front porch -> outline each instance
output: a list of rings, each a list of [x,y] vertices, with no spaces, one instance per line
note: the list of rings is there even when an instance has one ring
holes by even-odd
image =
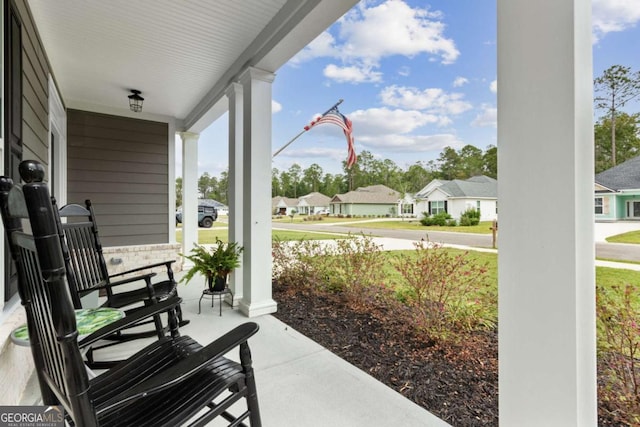
[[[271,84],[278,69],[358,1],[354,0],[281,0],[270,2],[225,2],[230,8],[211,8],[207,2],[89,2],[17,0],[3,2],[6,17],[12,18],[11,44],[5,43],[4,75],[6,91],[3,95],[3,111],[14,114],[4,118],[4,173],[9,174],[18,160],[38,157],[47,166],[48,178],[61,205],[90,197],[110,209],[111,223],[101,219],[101,231],[110,225],[112,233],[103,233],[104,245],[175,244],[175,144],[178,133],[183,141],[184,216],[188,219],[182,231],[186,249],[197,239],[196,167],[198,134],[228,110],[229,116],[229,149],[230,239],[244,243],[246,251],[234,284],[242,312],[253,318],[277,310],[271,297],[270,262]],[[596,424],[596,369],[593,258],[593,135],[590,3],[573,0],[498,0],[497,15],[500,204],[500,422],[505,425],[583,426]],[[300,343],[295,335],[271,335],[263,331],[255,344],[261,399],[278,399],[272,415],[265,400],[265,419],[293,418],[289,403],[304,401],[300,415],[311,413],[312,404],[322,404],[310,418],[324,425],[350,425],[341,417],[345,411],[360,420],[371,416],[384,425],[399,425],[389,397],[362,395],[371,385],[357,382],[353,387],[327,388],[333,378],[357,378],[347,371],[311,371],[308,367],[335,363],[317,359],[323,350],[289,351],[282,342]],[[5,295],[0,322],[4,326],[17,297],[9,279],[0,284]],[[130,88],[142,89],[147,100],[142,113],[128,111],[126,101]],[[554,215],[539,216],[540,199],[554,207]],[[332,397],[331,406],[319,401],[314,393],[323,389]],[[208,318],[220,325],[236,316],[226,312],[221,320],[213,313]],[[198,285],[182,291],[188,306],[192,289],[199,295]],[[183,331],[201,340],[195,323]],[[10,378],[0,378],[4,388],[16,387]],[[550,193],[546,178],[552,177],[557,190]],[[292,378],[277,375],[283,369],[296,373]],[[203,332],[210,332],[203,313]],[[110,130],[89,133],[91,127]],[[266,315],[265,326],[276,322]]]
[[[321,426],[379,427],[395,425],[423,427],[443,427],[449,425],[388,387],[270,315],[263,315],[250,320],[260,324],[260,330],[250,341],[256,376],[263,426]],[[179,293],[183,300],[182,308],[184,316],[192,322],[180,330],[183,335],[188,335],[204,345],[248,319],[237,308],[232,310],[229,305],[224,304],[221,318],[219,314],[217,298],[213,309],[208,299],[202,299],[202,313],[198,315],[198,301],[201,294],[203,281],[196,278],[188,285],[180,284]],[[35,404],[39,394],[36,382],[31,380],[20,404]],[[112,348],[113,358],[143,345],[142,339]],[[235,351],[229,355],[235,360],[237,356]],[[30,357],[29,350],[24,348],[25,354]],[[214,421],[211,425],[219,425]]]

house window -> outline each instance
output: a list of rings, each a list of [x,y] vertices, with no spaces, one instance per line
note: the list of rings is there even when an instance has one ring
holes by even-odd
[[[603,214],[603,198],[601,197],[596,197],[595,200],[595,214]]]
[[[476,201],[476,209],[478,213],[480,213],[481,207],[481,201],[477,200],[479,201]]]
[[[413,214],[414,212],[414,208],[413,204],[403,204],[402,207],[402,213],[405,214]]]
[[[435,215],[442,212],[446,212],[446,201],[433,201],[429,202],[429,210],[432,215]]]

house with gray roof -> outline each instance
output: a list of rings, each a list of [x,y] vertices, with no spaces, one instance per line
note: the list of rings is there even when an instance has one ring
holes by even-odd
[[[481,214],[481,221],[491,221],[497,218],[497,179],[482,175],[472,177],[466,180],[433,180],[415,195],[415,213],[420,217],[424,211],[433,214],[441,212],[448,212],[453,218],[458,219],[463,212],[469,209],[479,210]]]
[[[397,215],[398,209],[398,203],[401,196],[399,192],[383,185],[374,185],[366,187],[360,187],[353,191],[347,193],[335,195],[331,200],[330,205],[330,210],[331,214],[340,215],[363,216],[368,216],[372,215],[379,216],[393,216]]]
[[[640,155],[609,169],[599,173],[595,177],[595,207],[594,205],[596,221],[640,220]]]
[[[318,213],[325,213],[329,211],[329,206],[331,201],[330,197],[318,192],[313,192],[299,198],[297,212],[301,214],[305,214],[312,215]]]
[[[282,196],[277,196],[272,198],[272,214],[281,215],[289,215],[295,210],[296,214],[298,211],[298,206],[299,200],[296,198],[290,198]]]

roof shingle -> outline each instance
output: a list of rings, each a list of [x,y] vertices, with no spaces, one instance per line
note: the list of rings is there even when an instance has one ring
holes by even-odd
[[[596,183],[613,190],[617,190],[640,189],[640,156],[637,156],[609,169],[595,175],[595,181]]]

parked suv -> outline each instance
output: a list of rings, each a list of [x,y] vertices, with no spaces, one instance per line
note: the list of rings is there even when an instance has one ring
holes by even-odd
[[[213,206],[203,205],[198,205],[198,225],[201,227],[208,228],[212,227],[213,223],[218,217],[217,209]],[[180,208],[176,213],[176,219],[177,223],[182,223],[182,211]]]

